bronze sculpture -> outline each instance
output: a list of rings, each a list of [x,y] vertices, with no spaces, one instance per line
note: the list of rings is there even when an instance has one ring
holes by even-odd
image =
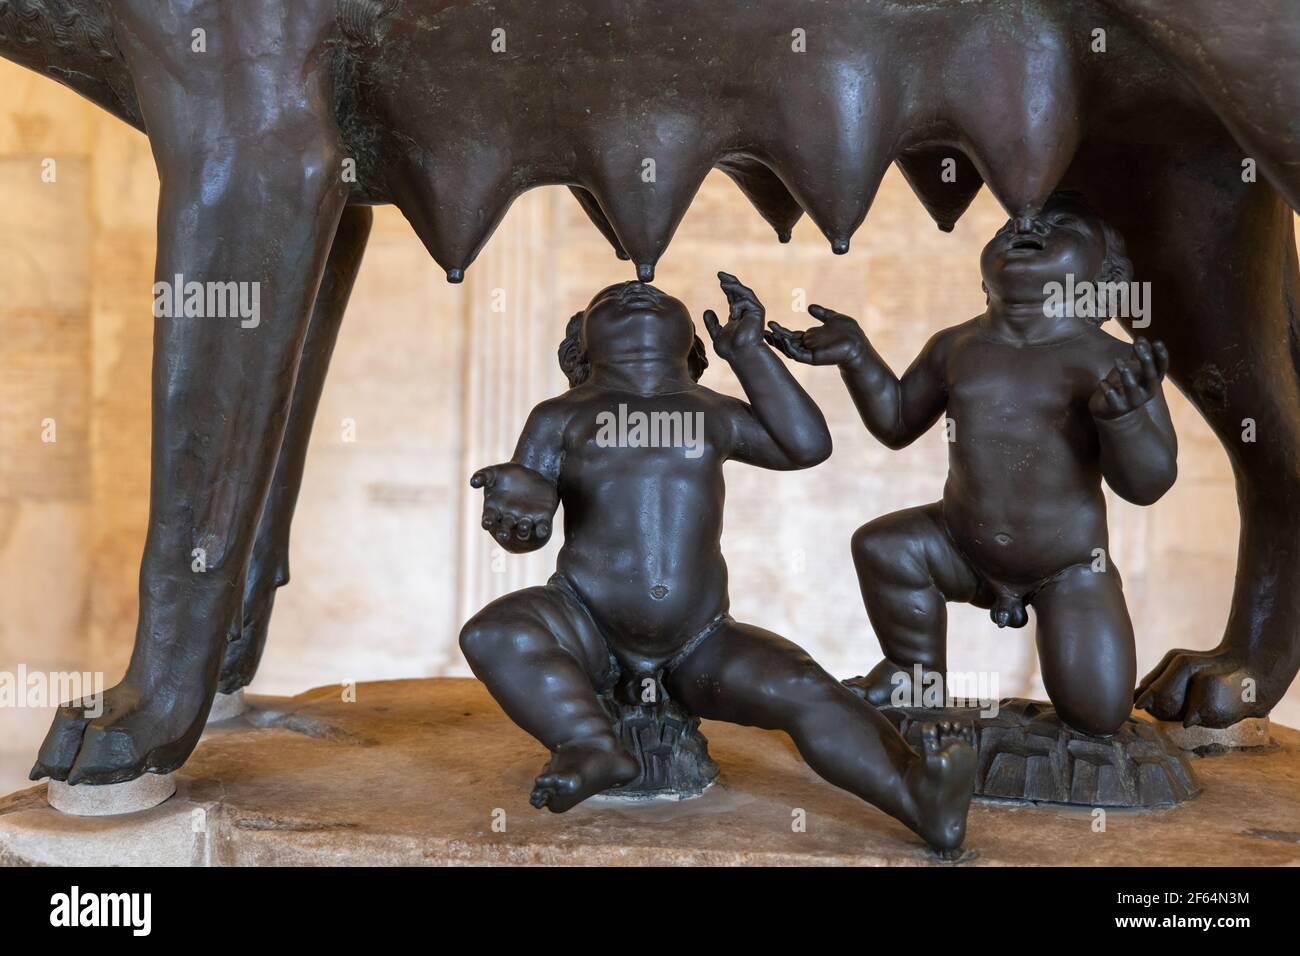
[[[1137,653],[1119,571],[1110,557],[1102,480],[1134,504],[1152,504],[1176,479],[1177,441],[1160,386],[1170,363],[1165,346],[1139,337],[1131,347],[1100,329],[1105,318],[1076,315],[1073,299],[1053,309],[1045,291],[1069,284],[1099,288],[1131,282],[1132,272],[1122,239],[1075,194],[1055,194],[1038,216],[1010,219],[983,249],[982,268],[989,306],[981,316],[936,333],[900,380],[880,358],[855,320],[817,305],[809,309],[821,325],[803,333],[772,324],[768,340],[797,362],[837,366],[868,430],[891,449],[909,445],[946,415],[950,466],[942,501],[877,518],[854,532],[852,548],[864,602],[886,658],[868,675],[850,682],[872,703],[885,707],[898,692],[911,701],[915,667],[946,677],[946,602],[960,601],[987,608],[998,627],[1024,627],[1029,605],[1037,612],[1036,636],[1043,681],[1058,714],[1074,729],[1096,736],[1112,736],[1131,715]]]
[[[1136,270],[1162,290],[1149,334],[1169,344],[1169,377],[1187,393],[1221,439],[1237,473],[1242,524],[1234,606],[1221,645],[1211,652],[1172,652],[1143,684],[1139,702],[1160,717],[1219,727],[1270,711],[1300,669],[1300,516],[1289,505],[1300,489],[1293,451],[1300,443],[1300,382],[1295,306],[1300,290],[1290,208],[1300,208],[1300,83],[1286,65],[1300,55],[1300,24],[1286,0],[1224,5],[1205,0],[1000,0],[903,4],[878,0],[769,0],[758,17],[744,4],[679,0],[671,9],[604,0],[546,8],[513,0],[0,0],[0,54],[75,89],[150,135],[162,181],[157,275],[205,282],[261,282],[264,318],[256,330],[170,317],[157,321],[151,523],[141,570],[141,610],[131,668],[94,722],[72,707],[58,715],[32,775],[103,784],[180,766],[193,748],[216,689],[242,687],[254,672],[275,588],[287,579],[286,540],[310,423],[329,348],[303,361],[305,344],[327,345],[366,234],[366,204],[397,203],[452,280],[460,279],[515,194],[538,184],[568,184],[600,227],[648,280],[702,177],[715,165],[731,175],[782,237],[806,210],[838,250],[846,249],[888,164],[896,162],[941,227],[950,227],[985,181],[1011,215],[1034,216],[1058,185],[1080,189],[1126,237]],[[1260,423],[1257,442],[1239,440],[1244,418]],[[1247,21],[1266,43],[1232,28]],[[201,575],[191,570],[196,549],[206,556]]]
[[[963,842],[976,756],[963,732],[938,723],[924,727],[921,754],[914,752],[885,718],[820,668],[803,650],[782,637],[731,619],[722,551],[723,465],[729,459],[780,471],[812,467],[830,457],[832,441],[821,413],[764,341],[764,308],[750,289],[726,273],[719,275],[731,309],[725,324],[710,310],[703,317],[716,353],[731,365],[752,405],[697,384],[707,362],[684,304],[649,285],[633,281],[601,291],[573,322],[560,353],[571,391],[534,408],[511,461],[476,472],[471,484],[484,490],[483,526],[507,551],[530,551],[546,544],[558,505],[564,506],[566,540],[550,583],[501,597],[473,617],[461,633],[461,645],[473,669],[510,717],[552,751],[552,758],[534,785],[532,804],[559,812],[638,777],[637,760],[620,744],[599,694],[617,691],[624,700],[669,697],[692,715],[788,732],[802,755],[820,775],[901,820],[939,851],[956,851]],[[610,429],[616,419],[632,426]]]

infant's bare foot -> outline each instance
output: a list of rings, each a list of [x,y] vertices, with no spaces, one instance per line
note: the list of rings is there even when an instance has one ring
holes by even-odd
[[[932,681],[930,671],[922,670],[920,687],[916,682],[917,672],[915,666],[903,666],[885,658],[866,675],[845,680],[842,684],[877,708],[892,706],[905,707],[944,706],[943,685],[939,674]]]
[[[976,766],[973,732],[968,725],[953,722],[923,723],[921,758],[908,773],[906,785],[917,807],[917,822],[914,829],[942,858],[951,859],[957,855],[965,836],[967,814],[972,799]]]
[[[638,776],[640,769],[635,759],[612,738],[580,741],[560,746],[554,753],[543,772],[536,781],[529,801],[537,808],[546,807],[557,813],[565,812],[584,800],[608,789],[630,782]]]

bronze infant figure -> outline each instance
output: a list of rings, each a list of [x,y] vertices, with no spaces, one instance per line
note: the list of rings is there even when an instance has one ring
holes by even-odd
[[[720,549],[724,499],[723,463],[731,459],[779,471],[812,467],[831,455],[831,440],[824,416],[764,339],[764,307],[733,275],[719,274],[731,311],[725,324],[711,310],[703,316],[716,353],[733,367],[750,403],[715,392],[697,383],[708,362],[685,305],[650,285],[635,281],[606,288],[571,323],[560,355],[571,389],[533,409],[510,462],[477,471],[470,484],[485,491],[483,526],[510,552],[527,552],[546,545],[558,505],[564,504],[565,539],[552,580],[493,601],[464,625],[459,642],[472,668],[510,717],[553,753],[532,792],[532,804],[559,812],[638,777],[638,763],[621,743],[599,698],[623,682],[656,686],[693,716],[786,731],[814,771],[903,822],[940,852],[953,853],[963,841],[976,764],[969,731],[949,723],[926,726],[920,753],[914,752],[887,719],[785,638],[730,618],[726,565]],[[636,427],[657,416],[680,441],[652,441]],[[615,419],[633,426],[611,429]]]
[[[890,449],[908,446],[946,414],[949,424],[949,472],[942,501],[880,517],[857,530],[851,545],[867,613],[886,657],[872,672],[848,683],[875,705],[886,705],[897,688],[913,686],[918,664],[928,684],[946,671],[946,601],[960,601],[987,608],[998,627],[1023,627],[1029,605],[1037,612],[1037,640],[1044,685],[1061,718],[1076,730],[1101,737],[1115,733],[1132,713],[1136,672],[1134,637],[1118,571],[1110,557],[1102,479],[1127,501],[1145,505],[1157,501],[1176,480],[1177,441],[1161,388],[1170,360],[1163,344],[1138,337],[1131,346],[1101,330],[1101,322],[1051,303],[1059,289],[1091,284],[1090,301],[1103,302],[1133,277],[1122,238],[1075,193],[1057,192],[1037,216],[1010,220],[986,246],[980,259],[989,308],[980,316],[935,334],[900,380],[889,368],[853,319],[816,305],[809,309],[821,326],[796,332],[772,323],[767,340],[792,359],[815,365],[837,365],[867,429]]]

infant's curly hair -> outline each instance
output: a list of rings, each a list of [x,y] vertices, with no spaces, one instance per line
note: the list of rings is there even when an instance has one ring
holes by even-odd
[[[590,363],[581,345],[581,329],[585,311],[581,311],[571,317],[566,327],[565,337],[558,350],[559,363],[569,382],[570,389],[584,383],[590,375]],[[708,365],[708,357],[703,343],[697,333],[688,360],[689,373],[694,381],[698,382]]]
[[[1044,205],[1044,212],[1054,206],[1068,206],[1096,221],[1100,225],[1105,246],[1105,254],[1098,274],[1092,281],[1096,284],[1111,283],[1126,284],[1132,281],[1134,274],[1132,263],[1128,257],[1126,243],[1119,231],[1103,218],[1080,192],[1072,190],[1058,190],[1052,194]],[[1114,316],[1106,315],[1092,320],[1099,326]]]

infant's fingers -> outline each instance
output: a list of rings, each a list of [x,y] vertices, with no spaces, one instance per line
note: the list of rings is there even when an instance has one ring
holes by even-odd
[[[734,275],[719,271],[718,276],[720,283],[724,291],[729,289],[742,296],[755,297],[753,291]]]
[[[745,286],[722,286],[728,298],[730,310],[730,319],[735,320],[750,312],[756,312],[761,318],[764,314],[764,308],[753,292]]]
[[[1131,372],[1121,363],[1117,362],[1106,378],[1106,383],[1124,397],[1127,405],[1131,400],[1130,387],[1125,378],[1126,372],[1131,376]]]
[[[1153,351],[1149,342],[1144,338],[1139,337],[1134,344],[1134,351],[1137,357],[1141,371],[1142,382],[1149,388],[1159,382],[1160,376]]]
[[[1165,344],[1161,341],[1157,340],[1153,345],[1153,349],[1159,373],[1162,379],[1167,373],[1169,368],[1169,354]]]
[[[1143,392],[1134,371],[1129,366],[1121,366],[1120,375],[1128,402],[1134,406],[1143,404],[1147,398]]]
[[[716,340],[721,330],[721,324],[716,313],[712,309],[704,311],[703,320],[707,331],[711,339]]]
[[[749,291],[735,277],[725,273],[719,273],[720,285],[734,314],[736,307],[744,300],[744,293]]]
[[[792,337],[803,334],[784,327],[774,320],[769,320],[768,325],[771,330],[779,335]]]
[[[788,340],[783,340],[782,345],[782,351],[793,360],[807,364],[813,364],[813,353],[801,339],[798,343]]]
[[[487,488],[491,487],[495,480],[495,472],[493,468],[489,467],[478,470],[471,476],[470,483],[472,488]]]
[[[1121,413],[1128,409],[1120,392],[1110,384],[1108,380],[1103,380],[1100,385],[1103,396],[1108,406],[1112,412]]]
[[[505,542],[509,540],[514,532],[515,525],[517,521],[516,515],[506,513],[502,516],[498,523],[497,528],[493,535],[500,541]]]
[[[794,359],[798,358],[794,344],[790,339],[776,334],[769,331],[765,333],[764,337],[766,342],[778,351],[790,358]]]

